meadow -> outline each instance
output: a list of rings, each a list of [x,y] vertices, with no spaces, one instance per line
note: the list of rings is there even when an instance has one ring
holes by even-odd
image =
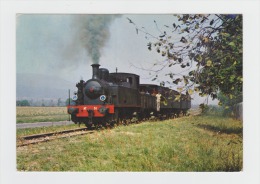
[[[16,122],[19,123],[26,123],[39,122],[58,121],[64,121],[69,119],[69,116],[68,116],[66,107],[16,107]]]
[[[242,122],[228,118],[217,116],[190,116],[176,119],[154,122],[145,122],[138,124],[134,124],[127,126],[119,126],[112,129],[102,130],[92,134],[66,138],[39,144],[22,147],[17,147],[17,169],[20,171],[241,171],[243,167],[243,127]]]

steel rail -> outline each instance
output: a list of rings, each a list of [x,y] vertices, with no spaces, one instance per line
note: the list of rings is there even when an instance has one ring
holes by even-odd
[[[57,132],[52,132],[40,134],[36,134],[25,136],[19,137],[17,141],[17,147],[24,146],[31,144],[37,144],[35,143],[45,142],[56,139],[61,138],[73,136],[87,134],[95,132],[90,130],[86,131],[87,129],[87,127],[84,128],[81,128],[65,130]],[[68,134],[71,133],[77,133],[75,132],[80,132],[77,134]]]
[[[78,131],[82,131],[87,130],[87,127],[83,128],[81,128],[73,129],[65,130],[56,132],[52,132],[39,134],[35,134],[26,136],[22,136],[21,139],[28,140],[36,138],[45,137],[55,135],[67,133]]]

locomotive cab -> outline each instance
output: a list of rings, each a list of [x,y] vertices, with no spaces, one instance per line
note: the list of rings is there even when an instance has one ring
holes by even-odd
[[[140,80],[138,75],[130,73],[119,73],[115,72],[117,73],[110,73],[110,75],[109,80],[113,83],[117,84],[117,85],[126,87],[136,89],[140,88],[139,87],[139,82]]]

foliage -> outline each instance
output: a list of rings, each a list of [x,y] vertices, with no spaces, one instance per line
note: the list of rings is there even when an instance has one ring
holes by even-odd
[[[48,98],[40,99],[34,98],[30,98],[28,99],[16,100],[16,106],[28,106],[28,102],[29,104],[29,106],[33,106],[37,107],[42,106],[40,107],[49,106],[65,106],[65,99],[57,98]],[[24,105],[25,104],[27,105]]]
[[[160,36],[154,36],[147,32],[146,29],[137,27],[135,23],[128,18],[131,24],[133,24],[138,31],[146,34],[146,38],[150,37],[152,40],[147,46],[149,50],[157,52],[167,59],[164,66],[171,67],[175,65],[183,68],[182,76],[173,72],[168,74],[172,83],[176,85],[183,85],[182,89],[188,91],[191,95],[194,91],[199,93],[200,96],[208,95],[215,99],[220,91],[228,98],[232,99],[242,95],[242,85],[243,81],[242,68],[242,56],[243,52],[242,47],[242,15],[238,14],[234,15],[221,15],[217,14],[213,15],[183,14],[185,15],[174,15],[172,25],[166,25],[162,28],[158,29],[160,32]],[[154,22],[158,28],[157,22],[155,20]],[[157,74],[154,80],[159,76]]]
[[[65,103],[67,107],[70,103],[71,105],[73,101],[72,98],[67,98]]]
[[[236,104],[241,102],[242,100],[243,102],[242,95],[242,94],[238,92],[237,93],[234,98],[231,99],[227,96],[221,92],[219,93],[218,94],[218,98],[220,101],[219,105],[220,105],[226,108],[234,106]]]
[[[232,108],[225,106],[208,105],[204,104],[200,104],[200,106],[199,106],[201,110],[201,115],[207,116],[211,115],[209,116],[217,116],[230,117],[232,114]]]
[[[228,115],[232,115],[234,106],[235,105],[241,102],[242,100],[243,102],[242,95],[241,93],[236,94],[232,99],[229,98],[221,92],[218,95],[218,99],[220,100],[219,105],[221,105],[223,110],[222,109],[223,113],[222,115],[226,116]]]
[[[201,113],[204,114],[206,114],[208,112],[209,108],[209,106],[203,103],[199,105],[200,110],[201,108]]]
[[[57,106],[61,106],[62,102],[61,98],[59,98],[57,102]]]
[[[30,106],[30,104],[28,100],[17,100],[16,102],[16,106]]]

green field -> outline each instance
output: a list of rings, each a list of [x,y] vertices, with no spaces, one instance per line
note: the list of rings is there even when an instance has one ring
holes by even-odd
[[[21,171],[241,171],[243,167],[243,145],[242,122],[227,118],[212,116],[191,116],[177,119],[154,122],[146,122],[139,124],[135,124],[128,126],[121,126],[97,132],[93,134],[61,139],[41,144],[17,148],[17,169]]]
[[[39,122],[58,121],[64,121],[69,119],[69,116],[68,116],[66,107],[16,107],[16,122],[19,123],[26,123]]]

